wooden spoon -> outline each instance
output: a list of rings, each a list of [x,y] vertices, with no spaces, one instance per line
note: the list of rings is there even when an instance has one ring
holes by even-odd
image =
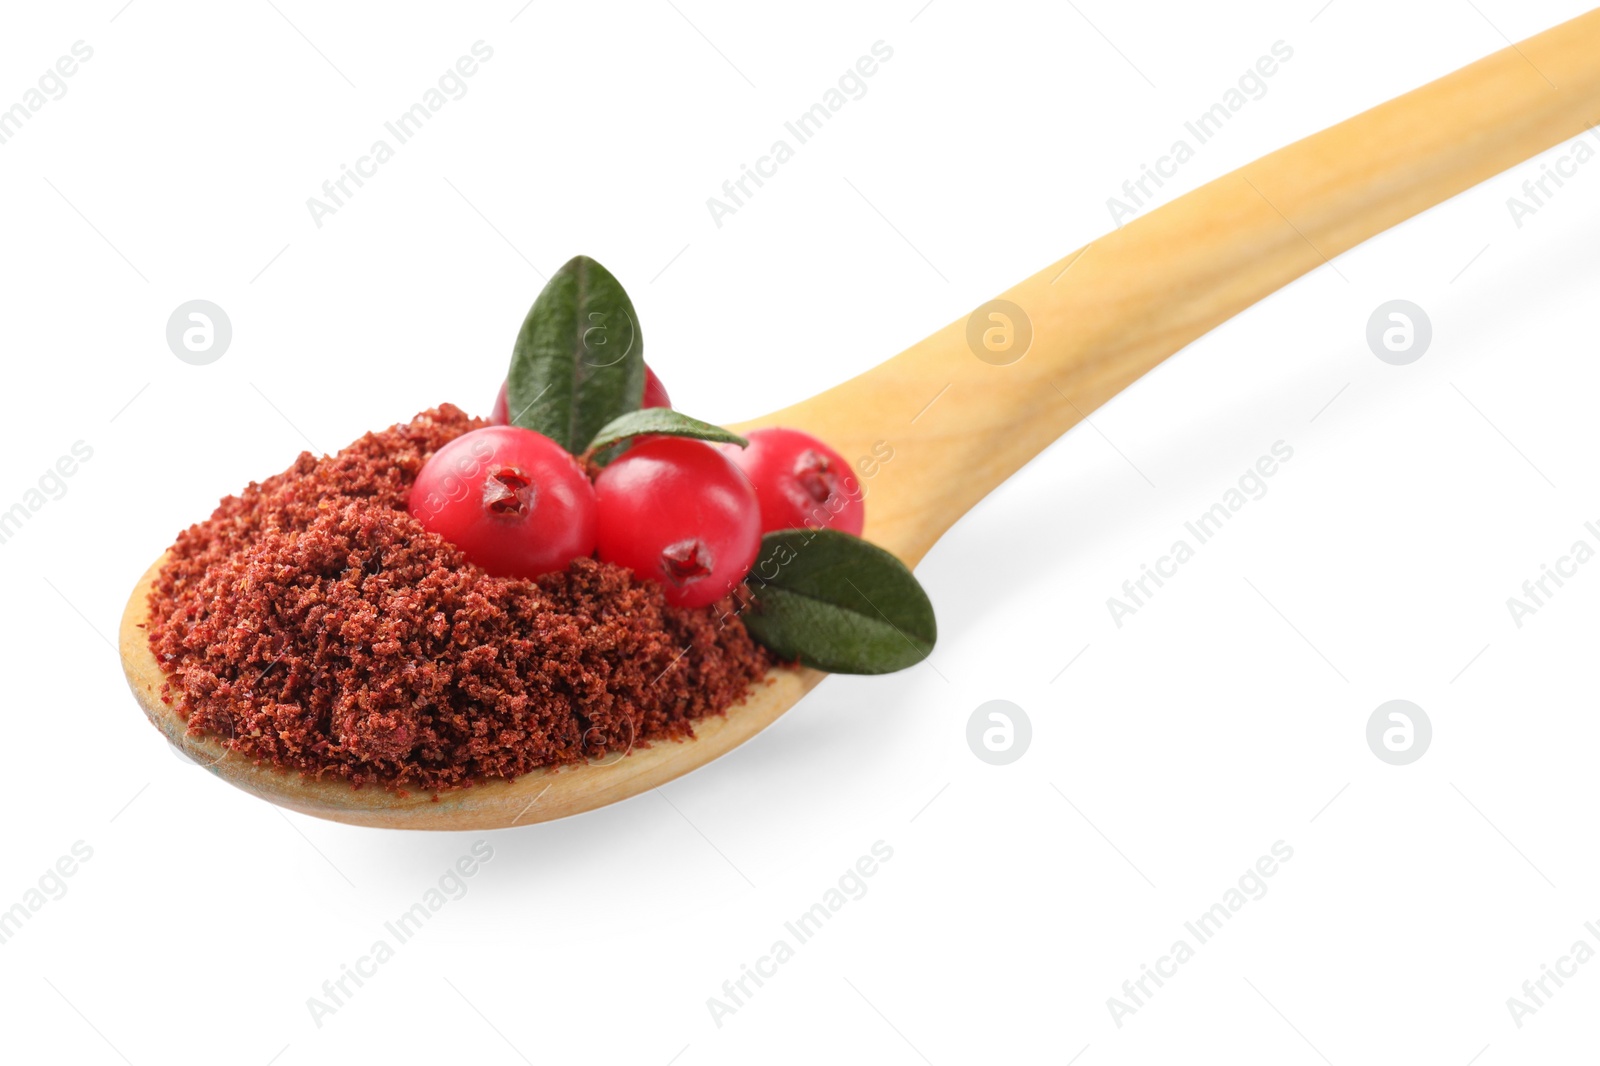
[[[1126,225],[1017,285],[1003,296],[1011,308],[987,305],[857,378],[743,427],[780,423],[813,432],[851,459],[891,447],[894,455],[868,482],[868,537],[913,566],[956,520],[1037,453],[1164,358],[1287,283],[1358,243],[1600,122],[1600,13],[1596,10],[1252,163]],[[233,785],[296,811],[347,823],[409,829],[486,829],[550,820],[609,804],[659,786],[728,752],[770,724],[823,678],[819,671],[778,669],[724,716],[698,722],[694,741],[667,742],[584,766],[489,782],[435,797],[425,792],[402,798],[375,786],[359,790],[255,765],[210,737],[189,737],[184,722],[158,697],[164,677],[146,641],[147,591],[160,562],[143,577],[125,611],[120,640],[126,675],[145,713],[180,749]],[[1001,352],[968,342],[993,327]]]

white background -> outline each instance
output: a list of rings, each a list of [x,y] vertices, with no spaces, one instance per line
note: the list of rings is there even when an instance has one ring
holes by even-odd
[[[1281,39],[1294,57],[1161,194],[1166,198],[1583,11],[1578,0],[1357,0],[1213,3],[831,2],[770,8],[712,0],[345,5],[107,1],[7,7],[0,19],[0,106],[10,106],[78,39],[95,55],[0,152],[6,417],[0,510],[81,439],[94,456],[0,553],[7,787],[0,909],[19,901],[78,840],[94,854],[0,951],[0,1055],[11,1061],[308,1063],[358,1060],[738,1062],[1560,1062],[1591,1054],[1600,964],[1587,965],[1519,1028],[1505,1005],[1600,919],[1600,865],[1593,850],[1597,565],[1585,568],[1518,629],[1505,603],[1600,518],[1593,465],[1599,162],[1518,228],[1505,203],[1541,165],[1534,160],[1340,258],[1176,355],[976,508],[918,568],[940,612],[941,642],[930,663],[889,678],[834,678],[746,748],[656,793],[561,823],[486,834],[390,834],[284,815],[177,759],[136,709],[109,641],[134,580],[177,532],[248,481],[444,400],[486,410],[539,278],[577,252],[600,258],[633,292],[656,367],[681,409],[728,421],[791,403],[889,356],[1111,227],[1106,201]],[[1279,439],[1295,458],[1148,606],[1117,628],[1105,603]],[[427,127],[319,229],[304,205],[481,38],[495,54]],[[719,229],[704,204],[881,39],[895,54],[825,129]],[[821,933],[719,1028],[706,1003],[881,839],[894,855]],[[319,1028],[306,1005],[481,838],[495,855],[442,912]],[[1114,1025],[1107,1003],[1280,839],[1294,858],[1136,1014]],[[986,766],[967,749],[966,719],[989,699],[1013,700],[1032,718],[1033,745],[1011,766]],[[1433,347],[1410,367],[1380,363],[1363,338],[1373,308],[1401,297],[1431,315]],[[213,366],[180,363],[163,336],[172,309],[200,297],[227,309],[235,339]],[[1365,744],[1368,715],[1396,697],[1426,709],[1435,739],[1416,764],[1387,766]]]

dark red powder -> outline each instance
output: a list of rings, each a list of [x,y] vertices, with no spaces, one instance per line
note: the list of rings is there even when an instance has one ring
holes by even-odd
[[[331,458],[303,453],[290,469],[223,501],[211,518],[181,533],[150,597],[150,646],[168,674],[166,692],[195,734],[211,733],[245,755],[315,776],[337,774],[353,782],[440,791],[489,777],[514,777],[538,768],[583,762],[654,741],[689,737],[696,719],[727,710],[773,662],[723,603],[694,610],[668,608],[657,585],[616,566],[587,558],[535,581],[490,577],[407,513],[408,490],[426,459],[443,444],[483,423],[446,404],[383,432],[368,434]]]

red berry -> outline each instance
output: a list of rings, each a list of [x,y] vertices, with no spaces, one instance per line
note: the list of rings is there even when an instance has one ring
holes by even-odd
[[[668,604],[680,607],[702,607],[727,595],[746,576],[759,551],[761,534],[758,502],[748,482],[733,464],[715,449],[699,441],[673,437],[657,437],[637,444],[603,470],[595,482],[599,520],[598,551],[600,559],[629,567],[638,575],[661,582]]]
[[[671,408],[670,399],[663,385],[650,368],[646,365],[645,370],[646,374],[642,406],[646,408],[658,407]],[[508,382],[503,382],[495,401],[490,419],[491,425],[506,425],[510,423],[510,414],[508,404]]]
[[[763,533],[792,528],[829,528],[860,536],[864,525],[864,493],[849,464],[839,454],[813,436],[798,430],[774,427],[754,430],[746,434],[750,446],[721,445],[723,452],[749,477],[759,502]]]
[[[593,553],[596,537],[596,507],[593,486],[574,458],[553,440],[530,430],[509,426],[491,426],[464,434],[434,453],[419,473],[410,493],[409,510],[426,528],[457,545],[469,561],[496,576],[529,578],[566,567],[573,559]]]
[[[642,406],[644,408],[671,408],[670,398],[661,381],[646,364],[645,371],[646,375]]]

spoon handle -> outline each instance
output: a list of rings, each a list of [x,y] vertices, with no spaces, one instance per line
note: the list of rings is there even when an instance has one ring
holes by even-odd
[[[815,433],[863,468],[869,519],[865,535],[914,565],[952,523],[1036,454],[1163,359],[1274,291],[1368,238],[1546,149],[1586,134],[1600,141],[1600,10],[1595,10],[1251,163],[1130,222],[1017,285],[1001,297],[1015,309],[981,307],[975,328],[964,317],[853,380],[750,424],[789,424]],[[1014,359],[1029,329],[1027,352]]]

